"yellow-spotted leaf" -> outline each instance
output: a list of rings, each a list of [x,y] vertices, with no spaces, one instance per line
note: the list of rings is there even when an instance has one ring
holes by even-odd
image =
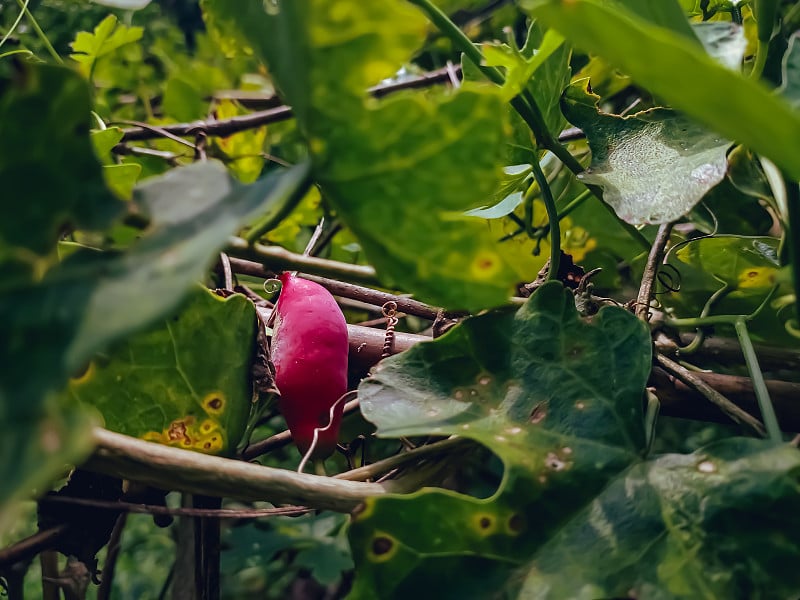
[[[94,406],[101,414],[108,429],[147,440],[212,454],[229,454],[240,440],[252,403],[252,387],[250,372],[256,325],[255,306],[243,296],[235,295],[224,299],[205,289],[196,289],[181,310],[149,330],[131,337],[92,359],[84,373],[70,381],[67,394],[84,404]]]

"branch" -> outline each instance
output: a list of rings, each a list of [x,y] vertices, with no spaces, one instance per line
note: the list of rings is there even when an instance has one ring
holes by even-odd
[[[399,312],[432,320],[436,318],[442,309],[424,303],[405,296],[401,296],[324,277],[300,273],[300,276],[323,286],[335,295],[367,303],[376,306],[381,306],[387,302],[392,301],[396,303]],[[273,277],[273,273],[258,262],[232,258],[229,262],[234,272],[265,279]]]
[[[662,413],[670,416],[716,422],[729,422],[729,418],[714,405],[704,401],[704,396],[669,373],[655,366],[651,375],[649,383],[657,388],[659,399],[662,403]],[[713,373],[693,373],[696,377],[722,394],[752,415],[758,414],[759,410],[755,396],[752,382],[748,377],[724,375]],[[800,384],[791,382],[772,380],[765,381],[767,387],[784,431],[800,431],[800,409],[796,400],[800,397]]]
[[[8,547],[0,549],[0,570],[16,563],[30,560],[42,551],[52,548],[57,541],[68,531],[68,525],[63,524],[44,530],[40,531]]]
[[[645,321],[649,320],[649,312],[655,280],[659,269],[663,261],[665,249],[668,242],[672,228],[672,223],[665,223],[660,226],[655,239],[649,253],[645,269],[643,274],[635,311],[636,316]]]
[[[220,120],[200,120],[189,123],[183,123],[159,126],[159,129],[180,137],[195,137],[199,132],[211,136],[225,137],[239,132],[290,119],[293,115],[290,107],[282,105],[270,109]],[[449,82],[451,69],[442,68],[409,80],[380,85],[369,89],[369,93],[375,97],[381,97],[400,90],[424,88]],[[139,141],[163,137],[161,132],[145,127],[136,127],[123,130],[122,142]],[[259,102],[274,105],[276,96],[262,97],[257,100],[251,97],[248,101],[247,96],[228,92],[225,97],[236,99],[246,105],[254,106]],[[460,67],[456,67],[457,71],[460,75]]]
[[[244,501],[268,501],[274,504],[300,505],[340,512],[349,512],[366,499],[387,494],[387,489],[380,484],[346,481],[257,465],[236,460],[208,455],[136,439],[96,427],[91,434],[97,449],[82,467],[89,470],[144,483],[161,489],[174,490],[211,496],[226,497]]]
[[[766,433],[763,424],[757,419],[732,402],[700,377],[679,364],[656,352],[655,359],[662,368],[684,384],[702,395],[736,422],[748,426],[762,436]]]
[[[451,452],[455,449],[473,444],[473,440],[454,436],[444,440],[430,444],[423,445],[395,455],[374,463],[338,474],[334,478],[352,481],[362,481],[376,477],[411,462],[445,453]]]
[[[706,339],[698,350],[692,356],[719,363],[742,363],[742,354],[741,347],[734,338],[712,337]],[[766,370],[777,370],[800,371],[800,351],[795,349],[758,344],[754,344],[759,360]],[[655,346],[661,353],[679,357],[681,348],[677,343],[662,332],[655,336]],[[680,340],[682,345],[686,346],[693,342],[696,336],[692,334],[680,334]]]
[[[370,266],[356,265],[297,254],[277,246],[268,246],[258,243],[250,245],[242,238],[232,237],[225,252],[230,256],[255,261],[275,271],[295,270],[322,276],[328,275],[374,285],[378,284],[376,270]]]

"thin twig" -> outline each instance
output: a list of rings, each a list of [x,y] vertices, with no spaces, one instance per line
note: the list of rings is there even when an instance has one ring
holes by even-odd
[[[220,264],[222,269],[223,281],[223,285],[225,290],[233,290],[234,286],[233,279],[233,274],[229,257],[224,253],[220,253]]]
[[[290,430],[285,430],[267,438],[251,444],[244,448],[240,455],[243,460],[250,461],[258,457],[267,453],[291,444],[293,439]],[[343,416],[351,413],[358,409],[359,404],[357,399],[348,402],[344,405],[343,412]]]
[[[728,363],[735,362],[741,364],[742,356],[741,347],[736,339],[721,337],[712,337],[706,339],[700,349],[693,354],[699,360],[704,359],[716,362]],[[797,349],[759,344],[754,344],[755,350],[764,369],[769,370],[782,369],[800,371],[800,353]],[[661,353],[677,356],[682,352],[677,340],[673,340],[660,331],[655,338],[655,346]],[[690,344],[694,341],[696,334],[680,334],[679,339],[683,346]]]
[[[469,445],[471,441],[463,437],[453,436],[445,440],[417,447],[365,466],[337,474],[334,478],[352,481],[364,481],[375,478],[406,464],[436,455],[451,452],[455,449]]]
[[[655,239],[650,250],[640,286],[635,312],[636,316],[645,321],[649,320],[650,303],[652,298],[655,280],[659,269],[663,261],[665,250],[669,239],[673,224],[671,223],[665,223],[660,226]]]
[[[277,516],[291,516],[312,510],[302,506],[291,506],[262,509],[213,509],[186,507],[180,507],[174,508],[161,505],[144,504],[121,501],[107,501],[84,498],[53,496],[47,496],[40,499],[40,503],[50,503],[76,505],[115,511],[123,514],[128,513],[157,515],[231,519],[244,519]]]
[[[694,373],[663,355],[657,352],[655,356],[656,360],[661,367],[692,388],[704,395],[707,399],[718,407],[736,422],[748,426],[761,436],[765,436],[766,432],[763,424],[757,419],[732,402],[709,385]]]

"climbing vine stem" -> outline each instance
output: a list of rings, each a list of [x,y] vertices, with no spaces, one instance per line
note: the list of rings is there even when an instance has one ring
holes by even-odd
[[[534,160],[532,160],[532,172],[535,180],[541,191],[543,200],[548,217],[550,233],[550,267],[548,273],[548,279],[552,280],[558,277],[560,262],[561,251],[560,244],[560,226],[558,213],[550,187],[538,161],[534,155]]]

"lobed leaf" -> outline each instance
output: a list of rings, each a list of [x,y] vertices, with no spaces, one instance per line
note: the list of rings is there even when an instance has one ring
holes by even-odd
[[[499,456],[507,468],[500,487],[492,498],[481,500],[442,490],[426,490],[407,497],[370,500],[354,520],[350,531],[357,571],[356,597],[379,593],[384,597],[400,597],[416,587],[439,586],[432,575],[444,569],[459,569],[455,590],[487,591],[519,566],[575,512],[589,502],[614,476],[636,460],[643,450],[642,395],[650,367],[650,343],[646,328],[627,311],[606,307],[590,324],[579,318],[571,294],[556,283],[543,285],[517,313],[492,313],[470,319],[433,342],[419,344],[405,353],[381,363],[373,377],[362,382],[359,389],[362,414],[377,425],[379,436],[458,435],[483,443]]]

